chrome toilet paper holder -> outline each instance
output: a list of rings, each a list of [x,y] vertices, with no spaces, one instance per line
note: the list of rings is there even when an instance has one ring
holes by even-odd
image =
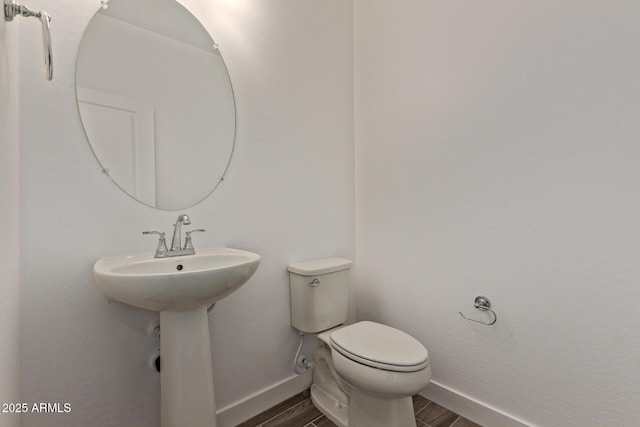
[[[459,312],[460,316],[467,320],[489,326],[495,324],[497,320],[497,314],[492,310],[490,301],[487,297],[483,296],[477,296],[474,302],[474,307],[481,311],[489,311],[493,316],[493,320],[490,322],[486,322],[478,320],[473,319],[466,316],[461,312]]]

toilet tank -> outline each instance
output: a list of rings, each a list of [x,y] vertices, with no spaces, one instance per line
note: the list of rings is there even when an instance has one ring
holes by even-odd
[[[345,322],[347,318],[351,260],[346,258],[332,257],[302,262],[289,265],[292,323],[295,328],[304,333],[316,333],[339,325]]]

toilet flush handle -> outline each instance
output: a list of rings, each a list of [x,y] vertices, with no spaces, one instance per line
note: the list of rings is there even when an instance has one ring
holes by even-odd
[[[309,283],[310,288],[311,287],[315,287],[319,286],[320,282],[319,279],[315,278],[314,280]]]

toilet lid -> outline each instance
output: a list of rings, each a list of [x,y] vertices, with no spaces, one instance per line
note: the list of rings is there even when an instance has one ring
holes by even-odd
[[[348,358],[366,365],[382,369],[394,371],[416,371],[425,368],[429,363],[427,350],[420,342],[411,336],[401,331],[388,326],[373,322],[363,321],[340,329],[334,332],[330,336],[332,347]]]

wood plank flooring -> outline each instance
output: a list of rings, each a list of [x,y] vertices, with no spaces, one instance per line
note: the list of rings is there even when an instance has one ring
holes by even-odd
[[[308,390],[307,390],[284,401],[243,423],[236,427],[336,427],[336,425],[328,419],[312,404]],[[417,427],[482,427],[470,421],[416,394],[413,399]]]

